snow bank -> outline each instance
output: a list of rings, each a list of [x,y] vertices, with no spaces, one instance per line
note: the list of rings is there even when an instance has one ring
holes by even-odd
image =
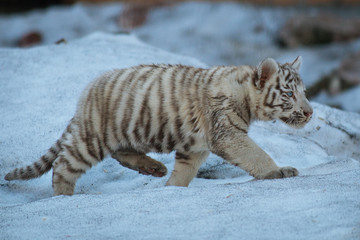
[[[52,45],[24,50],[0,48],[0,202],[0,239],[189,239],[360,239],[360,151],[359,147],[360,133],[360,115],[337,110],[314,103],[314,118],[303,130],[291,129],[279,122],[256,122],[249,133],[255,141],[272,156],[280,166],[291,165],[300,169],[300,177],[287,179],[255,181],[243,171],[225,163],[213,154],[202,167],[197,178],[187,188],[163,187],[168,177],[158,178],[142,175],[122,167],[114,160],[108,158],[90,170],[78,181],[74,196],[64,196],[52,197],[51,172],[35,180],[7,182],[3,179],[5,173],[16,167],[31,163],[43,154],[60,135],[73,114],[80,93],[87,83],[107,70],[127,67],[142,63],[179,63],[205,67],[203,63],[193,59],[172,54],[144,44],[131,35],[112,35],[97,33],[82,39],[59,45]],[[164,163],[170,172],[173,168],[174,153],[165,155],[150,154]]]

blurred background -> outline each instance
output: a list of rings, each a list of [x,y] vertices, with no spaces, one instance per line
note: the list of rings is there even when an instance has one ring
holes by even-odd
[[[97,31],[107,32],[113,34],[133,34],[145,43],[171,52],[196,58],[210,66],[217,65],[241,65],[245,64],[256,65],[265,57],[273,57],[279,62],[291,61],[298,55],[303,56],[302,77],[307,87],[307,94],[311,100],[349,111],[360,112],[360,0],[285,0],[223,1],[137,0],[112,1],[96,0],[0,0],[0,48],[29,48],[44,45],[65,44]]]

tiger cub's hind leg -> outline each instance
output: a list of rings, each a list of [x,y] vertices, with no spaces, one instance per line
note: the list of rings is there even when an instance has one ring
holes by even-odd
[[[62,156],[57,158],[53,164],[53,173],[52,184],[55,196],[58,195],[72,195],[74,194],[75,184],[77,180],[86,170],[84,169],[76,169],[72,167],[70,162],[68,158],[67,160],[66,158]]]
[[[162,163],[153,159],[145,154],[129,152],[122,152],[118,151],[116,152],[111,154],[112,157],[118,161],[121,165],[130,169],[135,170],[142,174],[147,175],[151,175],[157,177],[162,177],[166,175],[167,174],[167,170],[166,166]]]
[[[93,156],[92,157],[88,150],[89,149],[80,147],[79,142],[73,141],[73,143],[68,145],[64,144],[63,143],[62,150],[59,154],[57,159],[53,162],[53,177],[52,181],[54,193],[54,195],[74,195],[75,184],[78,178],[89,169],[99,161],[102,160]]]
[[[175,166],[170,178],[166,184],[168,186],[182,186],[187,187],[191,181],[196,175],[201,165],[206,159],[210,153],[209,151],[204,151],[206,152],[192,153],[185,153],[185,154],[178,152],[176,152]]]

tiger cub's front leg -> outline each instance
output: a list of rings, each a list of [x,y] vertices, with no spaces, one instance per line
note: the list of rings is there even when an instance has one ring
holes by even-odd
[[[144,154],[140,153],[128,152],[124,152],[118,151],[113,153],[112,152],[111,156],[118,161],[121,165],[130,169],[135,170],[142,174],[147,175],[151,175],[157,177],[162,177],[166,175],[167,174],[167,170],[166,166],[162,163],[153,159],[150,157]]]
[[[246,133],[240,132],[236,132],[235,130],[230,134],[220,139],[214,146],[213,152],[219,155],[234,165],[238,166],[246,171],[251,175],[258,179],[269,179],[291,177],[298,175],[298,170],[292,167],[278,167],[268,154],[267,154],[254,142],[248,137]]]
[[[208,156],[210,152],[208,151],[204,151],[206,152],[192,153],[184,153],[176,152],[175,166],[170,178],[166,184],[168,186],[188,186],[191,181],[196,175],[201,165],[206,159]]]

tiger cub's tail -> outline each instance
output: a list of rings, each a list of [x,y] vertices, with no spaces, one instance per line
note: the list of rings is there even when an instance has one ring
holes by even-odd
[[[61,145],[60,147],[61,139],[59,139],[55,144],[51,146],[51,147],[45,155],[44,155],[37,161],[32,164],[22,168],[17,168],[10,172],[5,176],[5,180],[9,181],[14,180],[26,180],[39,177],[40,176],[49,171],[52,167],[52,163],[54,162],[58,155],[61,150]]]

